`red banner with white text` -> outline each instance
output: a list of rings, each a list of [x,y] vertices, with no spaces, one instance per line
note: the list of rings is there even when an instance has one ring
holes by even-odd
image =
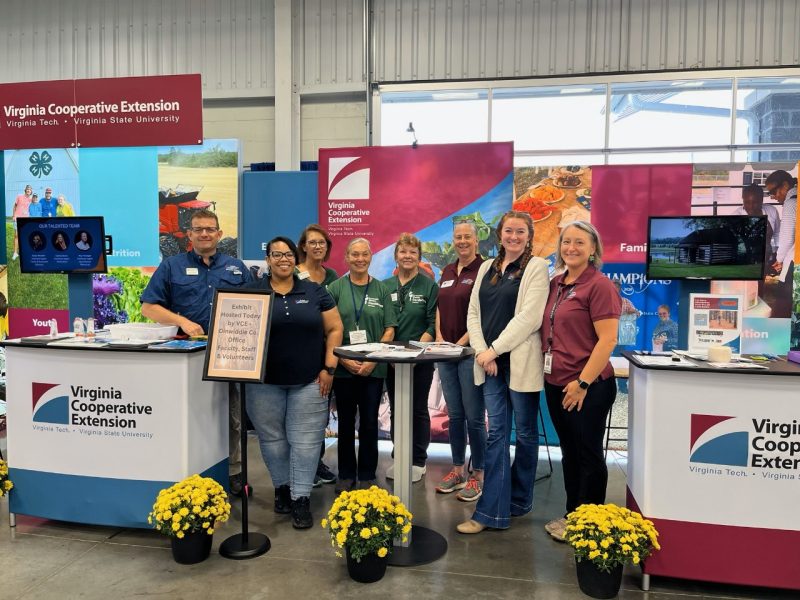
[[[183,75],[73,80],[0,84],[0,150],[43,148],[195,145],[203,142],[201,78],[199,74]]]

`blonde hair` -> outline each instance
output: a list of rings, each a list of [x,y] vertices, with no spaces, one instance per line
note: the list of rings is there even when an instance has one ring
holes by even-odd
[[[555,266],[556,272],[565,269],[565,264],[561,255],[561,247],[563,240],[564,234],[569,227],[574,227],[588,234],[596,249],[590,257],[590,263],[599,270],[601,269],[603,264],[602,260],[603,246],[597,229],[587,221],[572,221],[564,226],[560,232],[557,244]]]

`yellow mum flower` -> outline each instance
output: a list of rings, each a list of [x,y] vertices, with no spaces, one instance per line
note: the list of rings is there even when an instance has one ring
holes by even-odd
[[[386,556],[388,553],[388,551],[386,547],[382,547],[378,549],[377,554],[378,556],[382,558]]]
[[[370,530],[370,529],[365,527],[361,529],[360,533],[360,537],[364,539],[368,539],[370,538],[372,534]]]

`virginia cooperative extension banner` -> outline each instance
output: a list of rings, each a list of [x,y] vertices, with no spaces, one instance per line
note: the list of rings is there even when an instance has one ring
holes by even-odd
[[[10,149],[141,146],[201,144],[203,139],[201,78],[199,74],[185,75],[49,81],[39,82],[0,84],[0,150]]]
[[[463,218],[475,222],[479,233],[479,250],[484,257],[496,256],[498,245],[494,229],[501,215],[511,208],[513,189],[513,143],[486,143],[388,147],[368,147],[321,149],[319,155],[319,223],[330,234],[334,249],[329,264],[341,274],[347,271],[344,260],[344,250],[350,240],[361,236],[371,241],[373,257],[370,273],[381,279],[390,277],[395,267],[394,246],[401,232],[413,232],[423,243],[423,267],[438,280],[443,266],[457,259],[452,244],[453,222]]]

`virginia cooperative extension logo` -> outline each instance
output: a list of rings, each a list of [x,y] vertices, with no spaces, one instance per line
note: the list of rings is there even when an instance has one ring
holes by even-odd
[[[749,442],[748,433],[739,429],[734,417],[728,416],[692,414],[691,421],[690,461],[696,463],[736,466],[748,466],[748,450]]]
[[[795,473],[800,467],[800,424],[797,420],[779,421],[761,417],[744,419],[731,416],[691,414],[690,462],[731,467],[749,467],[761,469],[762,477],[773,479],[796,479]],[[692,472],[722,474],[721,470],[713,468],[689,467]],[[746,476],[746,471],[726,469],[728,475]]]
[[[143,415],[152,416],[152,406],[125,400],[121,391],[113,387],[85,387],[81,385],[73,385],[38,382],[32,382],[32,419],[35,429],[47,431],[57,430],[61,432],[70,430],[57,426],[62,425],[81,426],[78,432],[88,435],[99,435],[103,433],[88,428],[101,428],[126,430],[138,428],[137,419],[132,417]],[[152,433],[132,433],[106,432],[105,435],[130,435],[138,437],[152,437]],[[49,428],[47,424],[55,425]]]
[[[327,214],[329,224],[361,224],[370,214],[370,210],[359,208],[355,201],[362,200],[369,200],[370,184],[370,172],[366,157],[333,157],[328,159]]]

